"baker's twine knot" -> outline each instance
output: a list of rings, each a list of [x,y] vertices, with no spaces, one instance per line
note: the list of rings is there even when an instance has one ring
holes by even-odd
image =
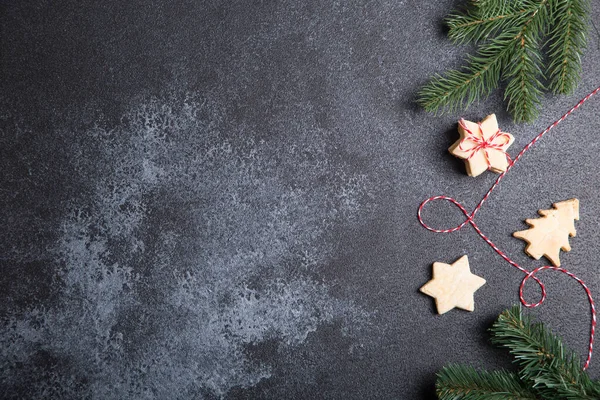
[[[488,149],[492,149],[500,151],[506,155],[510,164],[511,160],[504,148],[509,143],[511,139],[508,133],[503,132],[499,129],[491,136],[487,139],[485,139],[481,122],[478,123],[478,134],[475,133],[468,128],[463,117],[461,118],[458,123],[467,134],[460,142],[458,148],[464,152],[469,153],[467,159],[471,159],[476,154],[480,151],[483,150],[484,157],[488,166],[488,169],[491,169],[491,163],[489,157]]]

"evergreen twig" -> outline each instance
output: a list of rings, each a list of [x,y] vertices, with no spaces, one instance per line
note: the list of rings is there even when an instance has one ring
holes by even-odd
[[[555,336],[540,323],[533,323],[530,318],[523,316],[520,307],[514,307],[501,314],[491,330],[493,337],[492,342],[506,347],[515,358],[515,362],[520,366],[520,378],[531,381],[539,393],[550,399],[552,395],[559,394],[568,399],[600,399],[600,386],[591,380],[580,364],[579,359],[575,354],[565,349],[560,339]]]
[[[532,322],[530,318],[523,315],[520,307],[516,306],[502,313],[491,329],[494,343],[509,349],[519,367],[519,374],[503,371],[478,371],[473,368],[455,365],[444,368],[438,375],[436,386],[438,395],[441,400],[509,399],[562,399],[583,400],[600,399],[600,382],[591,380],[581,366],[577,356],[564,348],[562,341],[541,324]]]
[[[438,379],[436,384],[438,396],[440,400],[453,399],[476,400],[487,399],[511,399],[534,400],[539,399],[536,394],[523,383],[516,374],[505,371],[478,371],[474,368],[466,366],[452,365],[442,369],[438,374]]]
[[[446,20],[449,30],[449,37],[455,43],[459,44],[472,42],[480,45],[476,55],[467,57],[467,66],[459,70],[451,70],[443,75],[436,74],[430,82],[420,89],[418,102],[429,112],[451,112],[464,108],[490,94],[502,82],[506,82],[505,98],[510,112],[517,122],[533,121],[539,113],[540,98],[545,88],[542,82],[547,76],[547,86],[555,93],[571,93],[580,79],[581,65],[581,56],[586,44],[587,25],[589,12],[589,0],[470,0],[470,6],[465,11],[452,13]],[[542,52],[546,43],[548,51],[546,66]]]
[[[586,20],[580,17],[587,14],[589,5],[587,0],[567,0],[558,2],[552,11],[556,16],[557,22],[550,33],[549,58],[549,63],[548,70],[550,81],[550,88],[556,94],[569,94],[574,91],[580,78],[581,66],[581,59],[582,51],[585,46],[586,42],[585,36],[587,32]]]

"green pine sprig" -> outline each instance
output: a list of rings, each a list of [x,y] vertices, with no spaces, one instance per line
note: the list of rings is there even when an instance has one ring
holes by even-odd
[[[440,399],[457,399],[470,400],[493,399],[512,399],[535,400],[539,399],[536,393],[526,386],[519,378],[517,374],[506,371],[494,371],[490,372],[476,369],[468,366],[451,365],[442,369],[438,375],[437,386],[437,394]]]
[[[449,37],[455,44],[475,43],[479,46],[475,55],[467,55],[467,66],[459,70],[451,70],[442,75],[437,75],[419,91],[418,102],[429,112],[453,112],[463,109],[489,95],[502,83],[506,83],[505,98],[509,111],[517,122],[531,122],[538,116],[541,96],[547,88],[556,94],[568,94],[575,90],[581,71],[581,56],[585,47],[590,5],[590,0],[471,0],[465,11],[452,13],[446,20],[449,30]]]
[[[562,341],[541,324],[532,322],[530,318],[523,315],[521,308],[517,306],[502,313],[491,329],[493,336],[493,343],[508,348],[519,368],[518,374],[506,371],[479,371],[470,367],[453,365],[446,367],[440,371],[436,385],[438,397],[442,400],[509,399],[573,399],[583,400],[600,399],[600,382],[592,380],[582,368],[578,356],[564,348]]]
[[[581,68],[581,56],[586,43],[587,26],[585,18],[580,17],[587,15],[589,8],[589,2],[585,0],[569,0],[556,3],[553,14],[561,17],[550,32],[549,59],[548,73],[550,80],[550,89],[556,94],[568,94],[574,91],[580,78]]]

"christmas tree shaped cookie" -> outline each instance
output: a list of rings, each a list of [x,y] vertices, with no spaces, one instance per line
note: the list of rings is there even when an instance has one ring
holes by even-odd
[[[529,243],[525,252],[538,261],[543,255],[547,258],[556,266],[560,266],[559,254],[561,249],[564,251],[570,251],[569,236],[575,237],[576,233],[574,221],[579,219],[579,199],[571,199],[566,201],[558,202],[553,204],[553,209],[537,211],[543,217],[535,219],[527,219],[526,223],[532,227],[522,231],[515,232],[513,236],[524,240]]]
[[[474,177],[479,175],[488,169],[499,174],[507,170],[509,164],[506,151],[514,141],[514,137],[510,133],[502,132],[499,128],[495,114],[490,114],[483,121],[476,123],[462,119],[459,122],[459,127],[460,139],[449,148],[449,152],[453,155],[464,160],[466,166],[467,174]]]

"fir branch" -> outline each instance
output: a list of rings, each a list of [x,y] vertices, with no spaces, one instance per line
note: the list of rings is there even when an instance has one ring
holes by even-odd
[[[525,0],[470,0],[470,4],[474,7],[477,8],[481,15],[486,16],[500,14],[523,8],[523,4]]]
[[[521,8],[521,1],[503,2],[500,7],[491,5],[484,7],[478,4],[478,7],[466,10],[462,13],[453,13],[444,21],[449,28],[449,37],[454,43],[459,44],[470,42],[479,42],[488,38],[488,36],[501,31],[512,26],[519,26],[523,24],[522,20],[527,14],[528,10]]]
[[[556,94],[569,94],[574,91],[580,78],[581,68],[581,56],[586,45],[587,17],[589,10],[589,1],[583,0],[565,0],[557,2],[552,11],[555,25],[550,33],[549,44],[549,58],[548,73],[550,81],[550,89]]]
[[[522,380],[531,382],[533,386],[543,398],[590,399],[600,399],[600,385],[590,379],[586,372],[582,370],[578,359],[574,353],[566,351],[561,340],[545,328],[542,324],[532,323],[530,319],[522,315],[521,307],[514,307],[502,313],[492,328],[493,342],[508,348],[520,367],[520,376]]]
[[[452,365],[442,369],[438,374],[438,379],[436,383],[436,391],[440,400],[481,400],[485,399],[494,400],[507,400],[511,399],[534,400],[539,399],[533,391],[523,384],[523,383],[516,374],[505,371],[495,371],[491,372],[483,371],[478,371],[474,368],[465,366]]]
[[[498,85],[503,65],[507,62],[510,50],[510,45],[517,33],[513,30],[504,33],[486,45],[481,47],[477,55],[468,57],[469,65],[466,71],[451,70],[444,76],[436,75],[430,83],[422,88],[419,94],[419,102],[427,111],[435,113],[442,109],[449,111],[454,111],[462,107],[467,108],[482,97],[490,94]]]
[[[465,11],[452,13],[446,20],[449,29],[449,38],[456,43],[476,42],[481,44],[476,55],[467,57],[467,64],[462,70],[452,70],[443,75],[436,74],[430,82],[419,90],[418,101],[428,112],[451,112],[465,108],[487,96],[505,80],[507,84],[504,98],[516,122],[530,122],[537,117],[544,86],[541,81],[546,73],[549,79],[549,88],[555,93],[568,93],[573,91],[580,77],[581,65],[580,59],[584,48],[589,10],[589,0],[471,0],[470,5]],[[544,40],[548,35],[548,65],[544,66],[542,51]]]
[[[580,400],[600,399],[600,382],[591,380],[586,372],[582,370],[578,359],[574,353],[565,350],[562,341],[541,324],[532,322],[530,318],[523,315],[520,307],[516,306],[502,313],[491,329],[494,343],[507,347],[515,358],[520,368],[519,374],[503,371],[490,372],[476,370],[470,367],[452,365],[441,370],[436,383],[437,394],[441,400],[509,399]]]
[[[539,113],[538,108],[542,92],[543,86],[539,79],[542,74],[540,67],[541,61],[541,54],[539,50],[539,36],[531,29],[526,25],[516,38],[515,48],[513,56],[510,62],[506,66],[503,77],[509,81],[505,91],[505,98],[508,103],[508,109],[517,121],[531,121],[537,117]]]

